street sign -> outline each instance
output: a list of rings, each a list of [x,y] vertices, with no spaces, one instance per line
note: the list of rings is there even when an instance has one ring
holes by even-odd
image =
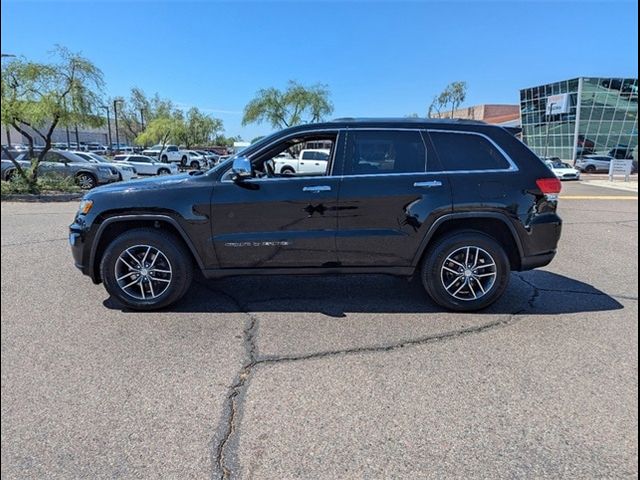
[[[632,161],[623,159],[612,159],[610,163],[609,174],[609,180],[613,180],[614,176],[625,176],[625,181],[629,181],[629,177],[632,169]]]

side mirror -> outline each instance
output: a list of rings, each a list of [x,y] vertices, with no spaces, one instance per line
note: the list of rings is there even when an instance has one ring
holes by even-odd
[[[245,157],[240,156],[235,158],[232,165],[232,170],[234,174],[234,181],[241,181],[252,177],[252,171],[251,162]]]

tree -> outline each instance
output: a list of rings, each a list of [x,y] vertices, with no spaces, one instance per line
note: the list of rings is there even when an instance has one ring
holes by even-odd
[[[176,131],[176,142],[185,145],[187,149],[195,145],[202,145],[210,143],[216,135],[223,130],[223,124],[222,120],[210,116],[203,113],[197,108],[193,107],[187,113],[185,118],[181,112],[177,113],[181,120],[181,128]]]
[[[326,85],[319,84],[308,87],[301,85],[294,81],[289,81],[287,89],[283,91],[273,87],[259,90],[256,95],[245,107],[242,125],[253,123],[267,122],[274,128],[283,128],[308,123],[321,122],[325,117],[333,112],[333,106],[329,99],[330,94]]]
[[[455,110],[465,101],[466,97],[467,87],[466,82],[462,81],[456,81],[451,83],[439,94],[434,97],[428,109],[428,118],[441,118],[446,115],[445,111],[450,109],[450,118],[453,118]]]
[[[172,137],[174,137],[179,134],[180,130],[183,129],[183,120],[178,115],[166,116],[156,118],[147,124],[145,130],[138,134],[135,140],[139,145],[156,144],[161,144],[161,149],[158,154],[158,158],[161,158],[162,153]]]
[[[1,119],[3,124],[12,126],[27,139],[32,160],[29,172],[24,171],[18,163],[14,161],[18,173],[28,184],[32,192],[38,190],[36,185],[39,165],[51,147],[54,130],[59,125],[77,125],[98,126],[102,124],[103,120],[99,113],[104,83],[102,72],[92,63],[78,54],[59,46],[52,51],[57,60],[51,63],[39,63],[20,58],[13,59],[2,66],[1,81]],[[36,138],[44,142],[44,147],[36,157],[34,148]]]
[[[133,87],[131,91],[128,99],[122,99],[118,113],[118,120],[125,130],[131,137],[136,138],[150,122],[158,118],[171,116],[175,109],[171,100],[161,98],[157,93],[152,97],[148,98],[143,90],[137,87]]]

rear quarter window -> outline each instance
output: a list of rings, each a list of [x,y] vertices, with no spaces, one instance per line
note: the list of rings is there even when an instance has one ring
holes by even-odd
[[[434,147],[445,171],[488,170],[496,170],[509,169],[510,165],[504,155],[497,149],[493,143],[483,136],[473,133],[451,132],[429,132]]]

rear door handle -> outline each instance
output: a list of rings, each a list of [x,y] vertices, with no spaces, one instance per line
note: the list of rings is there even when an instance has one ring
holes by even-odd
[[[414,183],[414,187],[423,188],[431,188],[443,186],[441,181],[434,180],[436,181],[416,182]]]
[[[320,192],[331,191],[331,187],[329,186],[305,186],[307,187],[303,187],[302,191],[305,192],[318,193]]]

